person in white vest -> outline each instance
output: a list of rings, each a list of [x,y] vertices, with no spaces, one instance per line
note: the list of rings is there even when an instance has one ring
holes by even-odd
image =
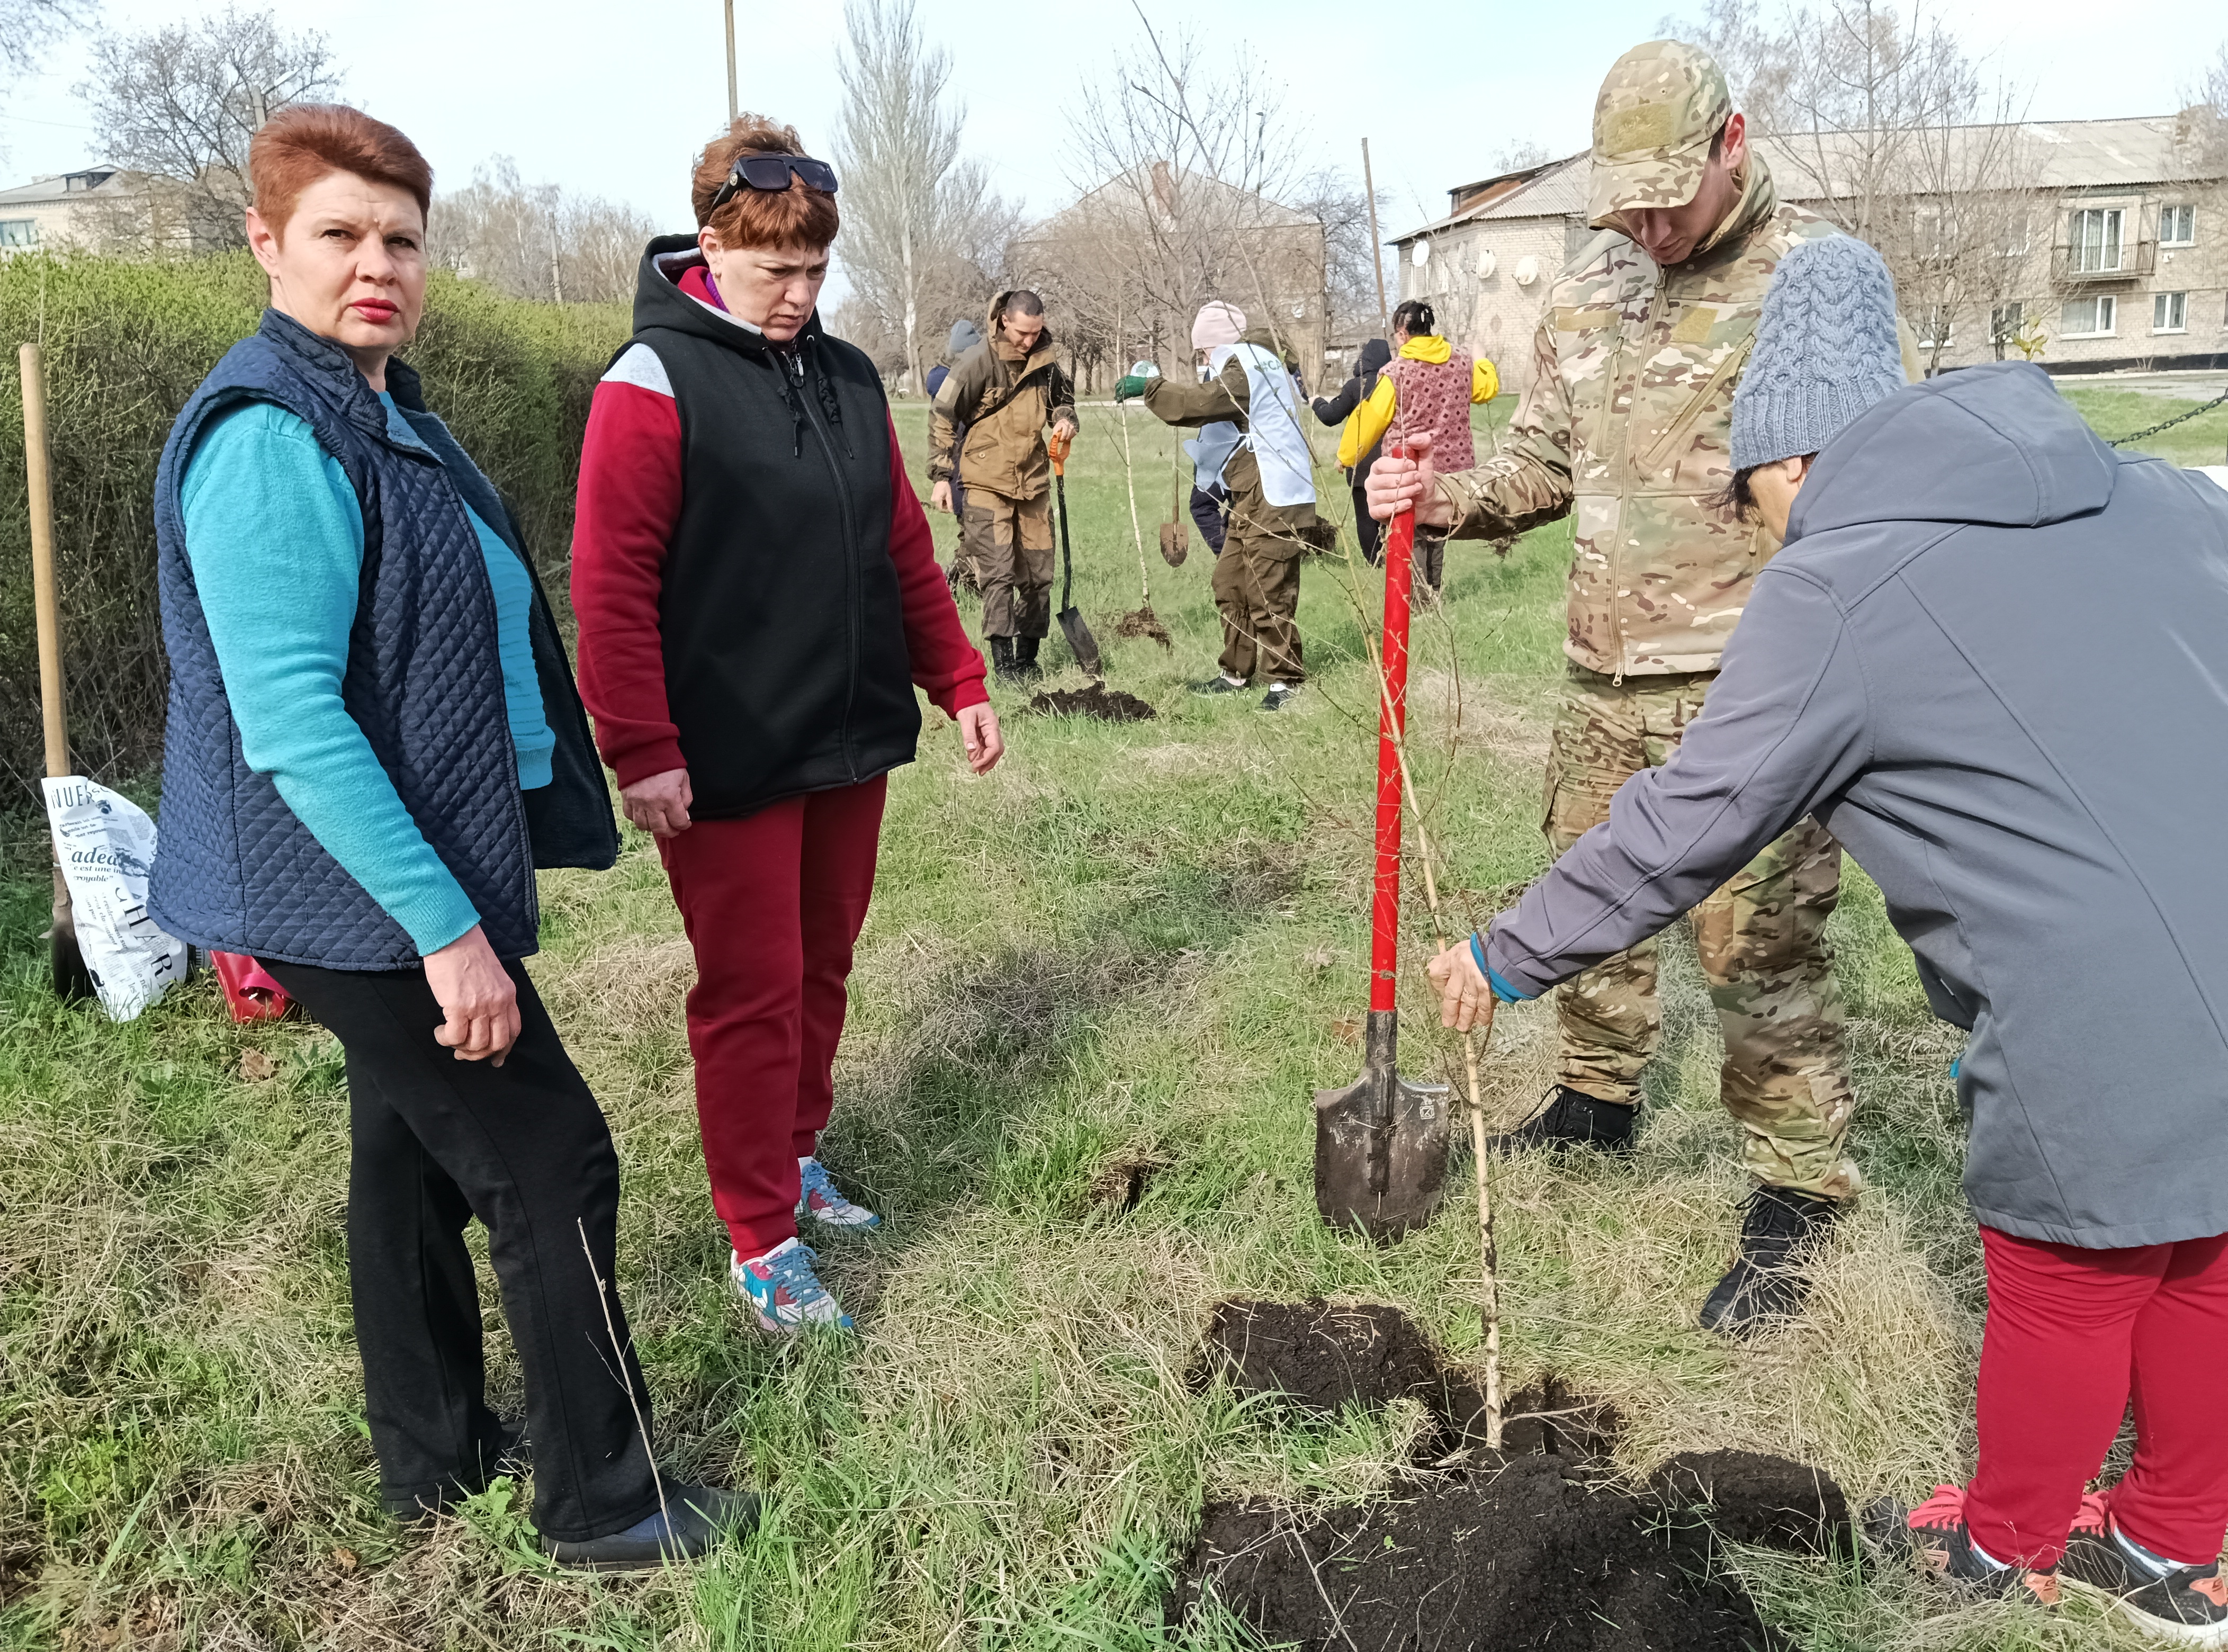
[[[1303,400],[1294,363],[1273,328],[1248,329],[1244,313],[1226,301],[1204,304],[1193,325],[1192,345],[1206,359],[1207,377],[1194,385],[1164,379],[1150,363],[1141,362],[1116,385],[1117,401],[1142,396],[1148,409],[1168,426],[1201,430],[1194,485],[1203,490],[1220,485],[1229,497],[1228,531],[1212,582],[1226,637],[1219,675],[1194,686],[1195,693],[1220,694],[1243,691],[1258,677],[1267,684],[1260,709],[1274,711],[1288,704],[1304,678],[1301,636],[1296,621],[1301,554],[1317,541],[1313,457],[1300,420]],[[1220,425],[1234,433],[1235,440],[1209,441]],[[1222,455],[1219,476],[1209,473],[1210,455]]]

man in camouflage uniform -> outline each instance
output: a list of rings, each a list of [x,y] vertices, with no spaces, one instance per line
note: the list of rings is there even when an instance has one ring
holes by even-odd
[[[1754,576],[1778,544],[1726,500],[1731,407],[1773,272],[1786,252],[1834,227],[1778,196],[1714,61],[1693,46],[1659,41],[1630,50],[1609,71],[1594,113],[1590,221],[1600,232],[1561,272],[1536,336],[1533,380],[1501,454],[1482,466],[1436,477],[1440,498],[1419,506],[1419,521],[1447,520],[1457,536],[1504,537],[1572,514],[1576,552],[1568,586],[1567,694],[1552,737],[1543,826],[1558,855],[1607,816],[1611,797],[1631,773],[1664,763],[1701,707]],[[1690,914],[1725,1040],[1721,1099],[1745,1131],[1745,1162],[1756,1178],[1734,1263],[1702,1309],[1705,1326],[1739,1333],[1785,1317],[1803,1300],[1806,1260],[1859,1181],[1843,1150],[1853,1100],[1825,924],[1838,901],[1841,848],[1822,827],[1806,820]],[[1656,949],[1650,941],[1559,988],[1560,1079],[1533,1120],[1496,1143],[1503,1151],[1580,1145],[1622,1152],[1633,1142],[1642,1072],[1661,1041]]]

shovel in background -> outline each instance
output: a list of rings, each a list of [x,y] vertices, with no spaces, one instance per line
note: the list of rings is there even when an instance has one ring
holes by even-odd
[[[1371,995],[1365,1029],[1365,1061],[1360,1079],[1347,1087],[1316,1092],[1315,1181],[1319,1213],[1329,1226],[1356,1228],[1382,1244],[1429,1221],[1442,1198],[1451,1137],[1446,1085],[1412,1083],[1399,1075],[1396,999],[1403,793],[1400,741],[1404,732],[1414,529],[1412,510],[1394,517],[1386,549],[1372,929]]]
[[[1062,556],[1063,579],[1061,606],[1055,616],[1077,663],[1089,676],[1097,679],[1104,674],[1099,646],[1079,611],[1072,603],[1072,553],[1064,488],[1064,464],[1072,446],[1072,432],[1064,426],[1056,428],[1047,444],[1055,479],[1055,492]]]
[[[58,597],[53,546],[50,469],[42,367],[39,345],[25,343],[20,351],[27,490],[29,515],[35,621],[44,731],[45,768],[49,778],[72,775],[68,750]],[[78,941],[74,916],[57,848],[53,873],[52,925],[49,932],[52,983],[57,995],[66,999],[91,997],[95,990]]]
[[[1188,540],[1185,503],[1180,468],[1181,445],[1172,457],[1172,518],[1159,526],[1159,547],[1164,560],[1170,567],[1181,567],[1188,556]]]

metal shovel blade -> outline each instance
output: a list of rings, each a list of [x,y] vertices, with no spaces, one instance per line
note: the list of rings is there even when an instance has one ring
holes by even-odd
[[[95,995],[95,985],[82,955],[74,925],[74,908],[60,866],[54,868],[54,897],[51,927],[48,935],[50,944],[50,971],[53,988],[58,996],[65,1000],[89,999]]]
[[[1079,668],[1089,676],[1098,678],[1104,674],[1099,647],[1079,610],[1072,606],[1059,611],[1056,618],[1069,647]]]
[[[1165,561],[1171,567],[1181,567],[1188,557],[1188,535],[1181,523],[1172,522],[1165,522],[1159,525],[1159,548]]]
[[[1447,1085],[1416,1083],[1399,1077],[1397,1068],[1397,1019],[1394,1012],[1371,1012],[1367,1017],[1364,1073],[1353,1085],[1316,1092],[1316,1186],[1319,1213],[1328,1225],[1356,1228],[1380,1243],[1397,1239],[1412,1229],[1427,1224],[1441,1202],[1451,1142]]]

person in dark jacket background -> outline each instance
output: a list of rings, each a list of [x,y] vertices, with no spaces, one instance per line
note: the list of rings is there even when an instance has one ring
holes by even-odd
[[[687,1008],[700,1120],[714,1207],[732,1237],[731,1278],[765,1329],[791,1335],[809,1324],[850,1325],[817,1277],[797,1222],[836,1229],[874,1226],[877,1218],[839,1193],[818,1159],[855,944],[871,897],[888,771],[913,759],[921,723],[916,685],[959,725],[970,766],[986,774],[1003,752],[980,656],[968,642],[901,458],[880,375],[866,354],[823,332],[815,310],[839,223],[833,170],[804,155],[795,131],[755,115],[739,118],[699,157],[691,189],[699,233],[652,240],[639,270],[633,342],[609,368],[592,400],[579,483],[572,587],[579,627],[582,688],[630,821],[655,836],[699,967]]]
[[[1363,343],[1358,355],[1356,375],[1350,376],[1335,396],[1314,398],[1310,407],[1319,422],[1326,426],[1342,426],[1353,419],[1375,391],[1379,374],[1392,360],[1391,344],[1385,338],[1371,338]],[[1354,500],[1355,531],[1364,559],[1373,567],[1378,561],[1382,527],[1367,509],[1366,487],[1368,472],[1381,451],[1381,439],[1371,445],[1347,471]]]
[[[647,1431],[649,1400],[612,1280],[619,1170],[605,1117],[565,1052],[521,960],[536,950],[535,866],[610,867],[617,834],[563,647],[510,514],[392,354],[415,335],[425,302],[430,167],[404,134],[352,108],[298,104],[271,118],[252,140],[247,240],[269,279],[270,306],[256,335],[234,346],[180,413],[161,462],[156,509],[164,640],[172,669],[158,847],[150,904],[163,928],[199,945],[251,955],[343,1044],[349,1094],[349,1267],[368,1425],[387,1510],[407,1521],[444,1509],[515,1469],[518,1437],[485,1404],[479,1295],[463,1230],[480,1216],[524,1380],[538,1528],[559,1562],[612,1570],[704,1552],[754,1506],[750,1497],[658,1482]]]
[[[2228,814],[2228,496],[2207,479],[2103,445],[2035,366],[2006,362],[1903,386],[1891,282],[1875,252],[1838,235],[1793,249],[1776,273],[1731,420],[1735,487],[1785,545],[1759,574],[1705,706],[1667,764],[1627,779],[1609,813],[1482,935],[1432,961],[1450,1024],[1468,1028],[1657,932],[1793,823],[1814,813],[1879,885],[1937,1013],[1969,1034],[1956,1079],[1969,1128],[1964,1175],[1988,1278],[1974,1476],[1898,1517],[1911,1547],[1936,1572],[2049,1603],[2062,1584],[2103,1598],[2148,1630],[2194,1646],[2228,1643],[2228,1594],[2217,1566],[2228,1522],[2228,1442],[2218,1423],[2228,1333],[2228,879],[2221,872],[2218,823]],[[1372,485],[1373,509],[1434,495],[1431,470],[1382,460]],[[2103,1498],[2085,1497],[2134,1397],[2134,1466]]]

